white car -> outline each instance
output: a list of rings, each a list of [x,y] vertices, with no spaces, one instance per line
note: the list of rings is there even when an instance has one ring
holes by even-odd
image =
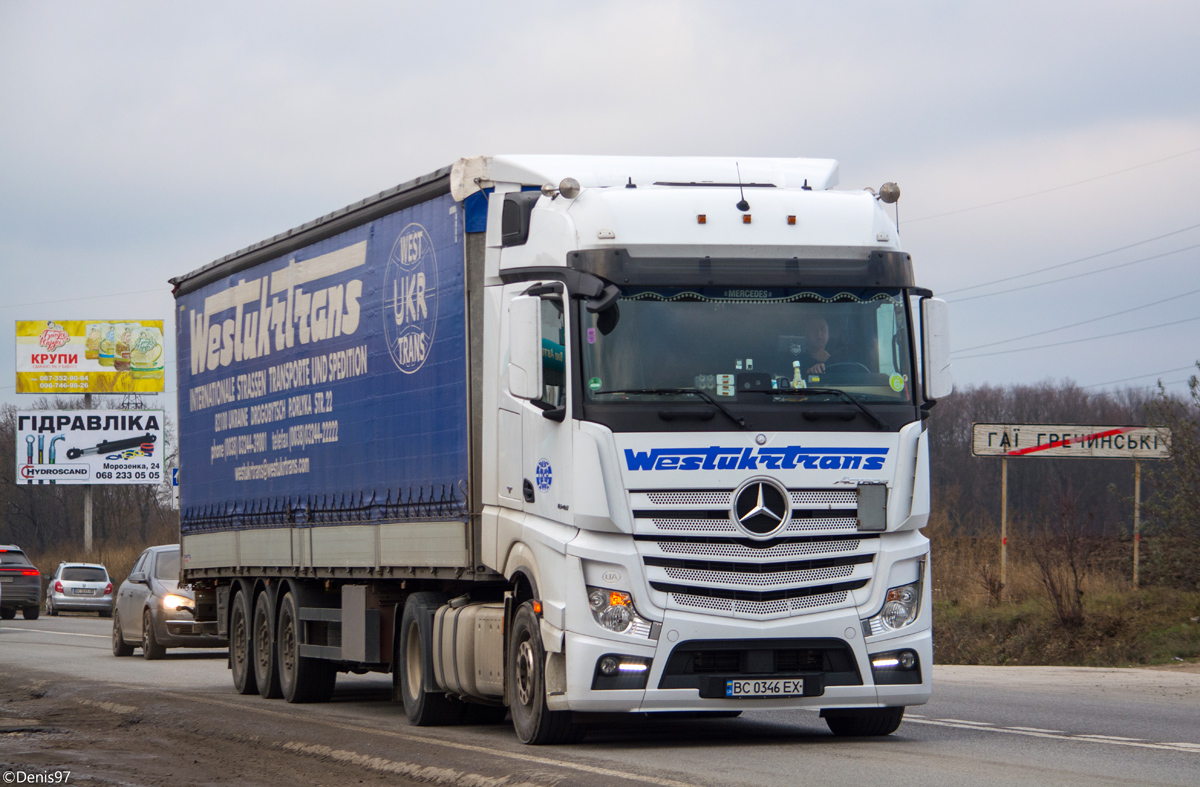
[[[55,616],[64,611],[96,611],[102,617],[111,617],[114,605],[113,584],[105,566],[93,563],[72,563],[62,562],[49,582],[46,601],[46,610],[49,615]]]

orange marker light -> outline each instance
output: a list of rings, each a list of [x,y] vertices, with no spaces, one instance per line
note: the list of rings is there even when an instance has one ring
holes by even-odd
[[[787,221],[788,225],[795,225],[796,223],[796,216],[794,215],[790,215],[787,217]]]
[[[706,214],[698,214],[697,218],[698,224],[706,224]]]
[[[746,224],[750,224],[751,222],[751,214],[747,214],[749,213],[743,215],[743,223]]]
[[[535,600],[532,603],[532,607],[535,614],[540,615],[542,614],[542,602]]]
[[[611,591],[610,593],[609,606],[628,606],[630,599],[627,593],[617,591]]]

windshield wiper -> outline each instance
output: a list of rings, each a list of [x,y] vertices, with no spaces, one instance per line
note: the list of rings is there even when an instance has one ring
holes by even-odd
[[[754,393],[781,396],[807,395],[809,394],[837,396],[854,405],[875,424],[877,428],[882,429],[886,428],[885,423],[870,409],[863,403],[851,394],[840,389],[830,388],[818,388],[808,387],[806,388],[798,388],[742,391],[738,393]]]
[[[746,423],[743,417],[736,416],[729,411],[725,407],[703,391],[695,388],[657,388],[653,389],[630,389],[603,391],[597,391],[596,394],[636,394],[659,395],[676,395],[680,394],[697,396],[711,404],[741,428],[746,428]]]

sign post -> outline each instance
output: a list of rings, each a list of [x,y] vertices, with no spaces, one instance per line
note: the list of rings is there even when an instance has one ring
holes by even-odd
[[[1058,425],[1030,424],[997,424],[975,423],[973,427],[973,456],[1001,456],[1001,599],[1005,595],[1007,584],[1007,462],[1009,458],[1109,458],[1134,460],[1135,499],[1134,519],[1133,584],[1136,589],[1139,582],[1140,510],[1141,461],[1147,459],[1165,459],[1170,457],[1171,434],[1169,428],[1133,426]]]

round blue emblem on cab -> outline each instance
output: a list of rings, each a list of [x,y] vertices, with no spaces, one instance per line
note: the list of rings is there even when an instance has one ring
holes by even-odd
[[[550,489],[552,482],[552,469],[550,463],[545,459],[541,459],[538,463],[536,469],[536,482],[539,489],[544,492]]]

